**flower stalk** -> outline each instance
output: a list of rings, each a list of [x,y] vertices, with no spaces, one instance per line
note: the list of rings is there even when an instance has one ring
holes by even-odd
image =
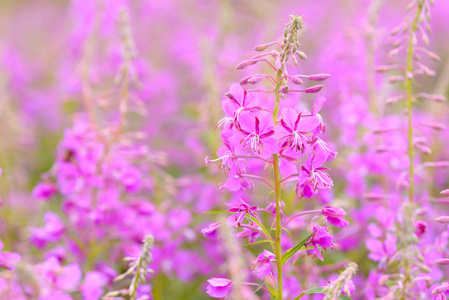
[[[407,74],[412,74],[413,70],[413,64],[414,46],[413,39],[418,23],[421,13],[424,1],[419,1],[415,16],[413,22],[411,26],[408,42],[407,58],[406,71],[406,83],[405,81],[406,89],[406,103],[407,109],[408,131],[408,144],[409,166],[409,183],[410,181],[409,190],[409,201],[413,204],[414,192],[414,160],[413,137],[412,108],[412,99],[413,93],[412,89],[413,77]]]

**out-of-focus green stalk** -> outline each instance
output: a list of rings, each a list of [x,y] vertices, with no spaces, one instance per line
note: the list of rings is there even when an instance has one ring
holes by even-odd
[[[276,210],[276,232],[275,247],[275,251],[277,266],[277,300],[283,300],[283,272],[281,262],[282,255],[281,242],[281,235],[282,231],[281,218],[280,206],[281,198],[281,187],[279,165],[279,159],[277,154],[273,154],[273,163],[275,186]],[[273,111],[273,116],[274,124],[277,125],[278,112],[279,108],[280,96],[281,80],[282,72],[280,69],[277,74],[276,82],[275,95],[275,107]]]
[[[409,199],[411,203],[413,203],[414,193],[414,160],[413,137],[412,110],[412,87],[413,77],[409,76],[413,71],[413,54],[414,52],[413,37],[416,30],[419,18],[424,2],[420,1],[411,27],[409,39],[408,44],[407,54],[406,77],[406,102],[408,114],[408,143],[409,165],[410,180],[409,193]]]

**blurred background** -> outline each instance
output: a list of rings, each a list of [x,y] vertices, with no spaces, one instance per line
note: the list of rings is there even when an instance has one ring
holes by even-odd
[[[363,195],[370,190],[373,178],[370,167],[360,161],[368,150],[365,134],[391,113],[401,114],[401,104],[386,105],[386,100],[400,90],[400,85],[389,84],[386,75],[374,73],[374,67],[393,61],[388,56],[393,40],[388,33],[404,19],[407,1],[348,0],[242,1],[230,0],[111,1],[2,0],[0,4],[0,193],[0,238],[6,251],[20,253],[22,261],[15,271],[1,271],[0,299],[98,299],[107,292],[126,287],[126,283],[114,283],[112,279],[127,269],[123,257],[138,253],[143,238],[150,233],[156,238],[151,266],[155,271],[138,291],[155,299],[209,299],[205,292],[207,278],[227,273],[228,248],[205,238],[199,231],[218,218],[203,212],[225,209],[223,203],[243,197],[261,205],[267,205],[266,190],[258,189],[251,193],[231,193],[220,188],[227,179],[217,164],[205,167],[204,157],[214,158],[221,144],[220,131],[215,129],[215,123],[224,117],[220,104],[230,86],[245,76],[266,71],[260,64],[241,71],[234,68],[238,63],[255,55],[254,45],[282,40],[283,29],[291,14],[303,15],[302,50],[309,56],[297,67],[300,74],[331,73],[321,94],[328,99],[321,113],[326,123],[326,141],[340,154],[330,165],[335,187],[306,202],[297,200],[293,192],[286,192],[285,201],[292,210],[330,203],[346,208],[351,224],[337,235],[343,239],[316,269],[310,257],[293,273],[304,274],[290,284],[292,300],[302,290],[328,281],[349,259],[360,264],[355,299],[362,299],[370,293],[383,293],[369,288],[375,263],[367,259],[366,228],[370,220],[378,218]],[[429,49],[441,58],[439,62],[429,60],[427,65],[436,72],[434,77],[421,79],[415,90],[448,96],[449,74],[449,2],[436,0],[432,12]],[[83,169],[97,168],[102,154],[101,168],[86,175],[61,168],[73,152],[84,153],[87,162]],[[430,135],[435,160],[449,160],[446,128]],[[428,181],[427,197],[431,198],[447,187],[447,171],[435,170]],[[418,103],[418,111],[430,112],[435,120],[448,125],[448,105]],[[436,239],[445,226],[429,230],[430,239]],[[245,256],[253,257],[264,248],[250,247]],[[65,273],[73,279],[61,284],[58,276]],[[310,101],[306,96],[297,96],[297,101]],[[67,271],[66,266],[73,266],[77,271]],[[253,295],[265,299],[260,292]],[[443,271],[435,279],[444,277]]]

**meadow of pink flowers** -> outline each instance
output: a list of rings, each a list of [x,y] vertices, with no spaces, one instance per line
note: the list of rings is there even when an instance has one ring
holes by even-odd
[[[449,88],[449,2],[445,0],[286,0],[282,1],[192,0],[24,0],[0,2],[0,300],[197,299],[347,299],[445,299],[449,293]]]

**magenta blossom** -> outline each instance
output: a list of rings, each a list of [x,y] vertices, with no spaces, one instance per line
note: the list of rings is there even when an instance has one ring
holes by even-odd
[[[427,223],[424,221],[418,220],[420,221],[418,221],[414,223],[415,227],[415,233],[417,236],[419,238],[426,233],[427,229]]]
[[[324,151],[318,151],[318,152],[310,156],[303,167],[301,172],[298,177],[298,182],[297,182],[295,190],[298,196],[299,197],[303,196],[309,199],[314,193],[315,195],[317,189],[328,189],[333,186],[333,182],[329,175],[323,171],[328,169],[320,166],[326,161],[328,156],[328,152]]]
[[[50,182],[39,182],[33,190],[33,196],[38,199],[42,199],[46,200],[50,198],[58,191],[57,187],[54,183]]]
[[[235,192],[241,190],[241,189],[246,190],[250,189],[254,187],[254,183],[248,178],[239,173],[240,174],[231,175],[227,180],[224,186],[220,188],[225,188],[231,192]]]
[[[230,291],[232,287],[232,281],[228,279],[224,278],[212,278],[206,281],[209,283],[209,284],[207,288],[207,294],[212,297],[220,299],[221,298],[225,298],[228,294]]]
[[[257,206],[251,206],[243,200],[241,198],[239,203],[226,203],[224,204],[230,208],[227,212],[234,213],[236,214],[230,216],[227,221],[229,225],[239,227],[246,215],[249,220],[251,216],[255,218],[258,219],[258,217],[255,213],[256,209],[257,211]],[[248,221],[252,224],[254,222],[251,220]],[[247,216],[248,213],[249,216]]]
[[[201,232],[205,237],[209,239],[216,240],[218,239],[218,232],[217,230],[220,225],[218,222],[213,222],[215,223],[211,223],[208,227],[202,229]]]
[[[282,147],[281,151],[288,147],[295,151],[304,151],[306,143],[310,143],[307,137],[312,135],[311,131],[320,125],[320,123],[317,117],[311,116],[305,117],[301,117],[301,113],[298,114],[294,109],[290,108],[284,108],[282,111],[283,118],[281,119],[280,124],[276,126],[276,134],[280,140],[286,140],[286,145]]]
[[[306,244],[307,245],[313,245],[314,247],[313,251],[314,253],[319,259],[323,261],[323,258],[321,249],[325,249],[333,246],[333,237],[327,232],[327,228],[319,226],[320,225],[314,225],[313,229],[314,233],[311,238]]]
[[[227,115],[233,115],[237,121],[241,112],[246,111],[252,111],[259,110],[258,104],[258,100],[256,94],[252,93],[248,94],[246,90],[245,90],[238,84],[233,84],[230,89],[230,91],[227,95],[227,100],[223,101],[222,106]]]
[[[367,256],[372,260],[375,261],[379,261],[384,258],[387,257],[391,257],[395,254],[397,250],[396,247],[397,239],[396,235],[388,234],[384,242],[382,242],[376,239],[368,239],[366,242],[366,248],[372,252]]]
[[[80,286],[80,290],[83,296],[83,300],[95,300],[100,299],[104,292],[104,287],[108,282],[108,278],[103,274],[99,272],[95,271],[91,271],[86,274],[83,282]]]
[[[65,230],[64,224],[57,214],[49,212],[45,214],[44,218],[45,220],[45,227],[30,227],[31,235],[30,240],[36,247],[41,248],[45,247],[49,242],[56,242],[60,240]]]
[[[217,154],[219,158],[217,159],[221,160],[221,168],[227,173],[234,174],[238,174],[242,173],[246,171],[246,162],[241,158],[237,155],[244,153],[237,153],[233,145],[229,143],[229,141],[223,138],[223,146],[218,150]],[[208,158],[206,158],[206,162],[208,162]]]
[[[343,208],[336,208],[331,206],[327,206],[322,209],[322,213],[330,224],[336,227],[343,228],[350,224],[349,223],[349,222],[343,218],[346,214],[346,213]]]
[[[239,238],[243,238],[241,239],[248,238],[248,243],[254,243],[256,240],[260,235],[260,233],[248,228],[244,228],[243,231],[237,233],[236,236]],[[260,228],[257,224],[254,224],[252,227],[256,229],[256,230]]]
[[[17,253],[9,252],[1,252],[4,246],[2,241],[0,239],[0,268],[5,268],[10,270],[14,270],[16,265],[21,259],[21,255]]]
[[[245,149],[247,149],[247,153],[251,155],[259,156],[266,159],[279,151],[277,141],[273,136],[275,132],[274,129],[274,125],[272,117],[269,113],[264,112],[255,116],[249,113],[245,113],[240,116],[238,127],[240,133],[232,136],[229,140],[235,145],[239,145]]]
[[[275,276],[272,269],[271,262],[275,260],[276,256],[272,253],[264,249],[263,253],[259,254],[257,258],[253,263],[255,268],[254,269],[254,274],[257,278],[262,279],[264,279],[271,276]]]

